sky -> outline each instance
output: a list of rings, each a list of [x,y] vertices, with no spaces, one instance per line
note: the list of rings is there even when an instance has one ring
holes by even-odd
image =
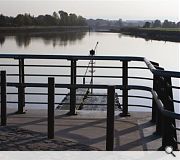
[[[57,13],[60,9],[69,13],[75,13],[89,19],[89,18],[98,19],[96,18],[110,19],[112,20],[120,18],[124,20],[153,20],[158,19],[162,20],[162,21],[166,19],[174,21],[180,21],[180,0],[90,0],[65,0],[67,1],[59,0],[0,0],[0,13],[6,15],[11,16],[15,16],[20,13],[29,13],[35,16],[42,14],[52,14],[55,10]]]

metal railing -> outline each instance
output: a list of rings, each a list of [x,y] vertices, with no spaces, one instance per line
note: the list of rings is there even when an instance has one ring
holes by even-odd
[[[81,95],[76,95],[77,88],[83,88],[106,89],[108,90],[107,99],[107,127],[106,150],[113,150],[114,124],[114,99],[115,89],[122,90],[122,95],[118,95],[122,98],[122,111],[121,116],[129,116],[128,109],[129,106],[143,107],[152,108],[152,120],[156,125],[156,132],[162,136],[162,145],[161,149],[165,149],[166,146],[172,146],[174,150],[178,149],[177,131],[180,129],[176,127],[176,120],[180,120],[180,114],[174,112],[174,103],[180,103],[180,100],[174,100],[173,97],[172,89],[180,89],[180,86],[172,86],[171,78],[180,78],[180,72],[165,71],[161,66],[160,68],[158,63],[148,61],[146,58],[140,57],[107,56],[78,56],[56,55],[35,55],[1,54],[0,59],[13,59],[18,60],[19,64],[0,64],[0,66],[14,66],[12,67],[18,66],[19,74],[7,74],[7,76],[18,76],[20,82],[6,82],[6,76],[5,71],[1,71],[1,125],[6,125],[6,109],[7,103],[17,103],[13,101],[7,101],[7,94],[17,94],[14,92],[6,93],[6,87],[18,87],[18,113],[23,113],[24,111],[25,104],[31,103],[38,104],[48,104],[48,138],[54,138],[54,105],[59,103],[55,102],[55,95],[67,95],[60,93],[55,93],[55,88],[66,88],[70,89],[70,104],[69,115],[76,115],[76,96],[83,96]],[[94,66],[94,68],[101,68],[122,69],[122,75],[112,76],[93,75],[93,78],[122,78],[122,84],[120,85],[118,84],[113,86],[98,84],[77,84],[77,77],[84,77],[84,75],[77,75],[77,68],[84,68],[88,67],[83,65],[77,66],[77,61],[88,61],[93,60],[99,61],[97,60],[110,61],[117,61],[122,62],[122,66]],[[70,68],[70,75],[65,75],[41,74],[43,75],[35,74],[26,74],[24,67],[59,67]],[[28,76],[60,77],[70,77],[70,84],[66,84],[54,83],[54,78],[49,78],[48,83],[26,83],[24,78]],[[29,65],[25,64],[25,60],[33,60],[36,59],[43,60],[47,59],[56,60],[67,60],[71,62],[70,65]],[[129,76],[128,70],[131,69],[150,70],[154,78],[145,77],[141,77]],[[48,102],[25,102],[25,95],[29,95],[48,95]],[[152,99],[152,106],[129,104],[128,97],[140,98],[145,99]],[[129,85],[127,80],[131,78],[134,79],[140,79],[153,81],[153,87],[144,86],[138,85]],[[29,93],[25,92],[25,88],[30,88],[35,87],[48,88],[48,93]],[[132,95],[129,94],[129,90],[140,90],[147,91],[152,93],[152,97]],[[135,62],[144,62],[147,67],[133,67],[129,66],[129,63],[134,61]],[[85,105],[91,105],[90,103]]]

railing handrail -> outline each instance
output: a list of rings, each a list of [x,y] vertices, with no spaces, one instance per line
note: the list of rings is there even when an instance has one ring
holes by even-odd
[[[23,59],[59,59],[76,60],[105,60],[126,61],[143,61],[144,59],[144,57],[128,56],[91,56],[75,55],[62,55],[64,54],[58,55],[50,54],[46,55],[32,54],[0,54],[0,58],[6,58]]]
[[[79,60],[97,60],[118,61],[122,62],[122,77],[121,75],[122,81],[122,85],[113,85],[113,90],[118,89],[122,90],[122,100],[123,108],[121,116],[129,116],[128,110],[128,106],[134,106],[128,104],[128,90],[132,89],[137,90],[142,90],[151,92],[153,96],[152,113],[152,122],[154,122],[154,117],[159,113],[159,119],[156,119],[156,132],[161,134],[162,128],[166,136],[163,135],[163,142],[162,146],[165,147],[165,144],[171,145],[171,140],[175,135],[175,139],[177,139],[176,135],[171,130],[171,125],[175,124],[175,119],[180,119],[180,115],[174,111],[174,106],[173,102],[175,102],[173,98],[172,88],[180,89],[180,87],[173,86],[172,83],[171,78],[180,78],[180,72],[174,71],[167,71],[160,67],[158,63],[152,62],[143,57],[123,56],[95,56],[61,55],[45,55],[23,54],[1,54],[0,58],[16,59],[19,60],[19,83],[9,82],[5,84],[11,87],[18,87],[18,110],[23,114],[23,106],[25,106],[25,87],[48,87],[48,84],[44,83],[27,83],[24,81],[24,77],[29,75],[24,73],[24,60],[28,59],[30,60],[39,59],[43,60],[47,59],[56,60],[66,60],[71,61],[71,66],[67,66],[71,68],[71,82],[67,84],[53,84],[53,88],[66,88],[70,89],[70,110],[69,114],[74,115],[76,106],[76,88],[88,88],[103,89],[107,89],[109,85],[99,84],[76,84],[76,77],[82,77],[81,75],[77,75],[76,70],[77,67],[76,62]],[[153,76],[153,79],[147,77],[146,80],[153,80],[153,89],[150,87],[138,85],[128,85],[128,78],[141,79],[146,79],[142,77],[132,77],[128,76],[128,68],[129,70],[128,62],[132,62],[130,61],[135,61],[144,62],[147,67],[151,72]],[[177,150],[177,144],[173,143],[173,148]],[[171,131],[171,135],[167,136],[168,133],[167,130]],[[48,76],[57,76],[55,75],[45,75]],[[166,125],[161,127],[161,124]],[[169,120],[171,117],[173,121]],[[28,74],[32,76],[34,74]],[[53,93],[53,97],[56,95]],[[153,110],[156,109],[155,113]],[[98,77],[97,75],[93,77]],[[180,101],[175,101],[179,103]],[[54,102],[51,105],[53,106]],[[165,118],[161,118],[164,116]]]
[[[46,55],[30,54],[0,54],[0,58],[5,58],[22,59],[53,59],[70,60],[105,60],[122,61],[140,61],[145,62],[145,63],[150,70],[154,75],[165,76],[169,77],[180,78],[180,72],[176,71],[172,71],[162,70],[156,69],[152,63],[147,59],[145,57],[127,56],[91,56],[73,55],[49,55],[51,54]]]

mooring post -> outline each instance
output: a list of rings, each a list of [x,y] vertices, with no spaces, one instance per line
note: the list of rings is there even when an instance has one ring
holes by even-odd
[[[106,134],[106,151],[113,151],[114,141],[114,113],[115,97],[115,86],[108,86],[107,101],[107,119]]]
[[[24,77],[24,59],[19,59],[19,79],[18,94],[18,111],[15,113],[22,114],[26,112],[24,112],[25,102],[25,91],[24,80],[25,82]]]
[[[76,113],[76,85],[75,87],[76,83],[76,61],[78,60],[71,60],[71,80],[70,95],[70,111],[66,114],[71,115],[75,115]]]
[[[54,79],[53,77],[49,77],[48,80],[48,139],[53,139],[54,137],[54,109],[55,93],[55,88]]]
[[[7,105],[6,90],[6,71],[2,71],[0,72],[1,74],[1,126],[6,126],[7,119],[7,115],[6,111]]]
[[[123,85],[122,94],[122,103],[123,109],[121,114],[119,115],[123,117],[127,116],[131,116],[130,115],[128,112],[128,61],[123,61],[122,64],[123,68],[122,69],[122,87]]]

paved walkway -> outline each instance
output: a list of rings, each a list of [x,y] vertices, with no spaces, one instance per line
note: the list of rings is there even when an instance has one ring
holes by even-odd
[[[97,112],[78,111],[78,115],[74,116],[66,116],[64,111],[55,110],[55,140],[51,141],[47,140],[47,110],[29,110],[24,114],[20,115],[14,114],[8,114],[8,128],[1,127],[0,137],[3,137],[5,135],[1,135],[8,133],[8,137],[4,138],[4,142],[1,138],[1,143],[10,145],[15,149],[14,144],[20,144],[16,150],[79,150],[105,150],[106,130],[106,112]],[[161,146],[161,138],[152,134],[155,132],[155,127],[150,121],[151,117],[151,113],[145,113],[132,112],[130,117],[122,118],[124,117],[119,117],[116,111],[115,124],[115,131],[114,146],[114,150],[123,151],[127,151],[156,150]],[[2,150],[8,150],[8,146],[6,145],[5,148],[0,148]],[[9,142],[10,136],[14,137]],[[9,113],[15,112],[10,109]],[[21,134],[12,134],[17,132]],[[7,129],[10,128],[10,131]],[[25,138],[25,143],[24,140],[24,136]],[[51,144],[54,143],[54,146]]]
[[[56,139],[52,139],[52,140],[47,139],[47,135],[45,134],[40,133],[15,127],[0,127],[0,151],[92,151],[94,150],[95,151],[99,149],[91,147],[82,144],[76,143],[71,141],[56,137]]]

